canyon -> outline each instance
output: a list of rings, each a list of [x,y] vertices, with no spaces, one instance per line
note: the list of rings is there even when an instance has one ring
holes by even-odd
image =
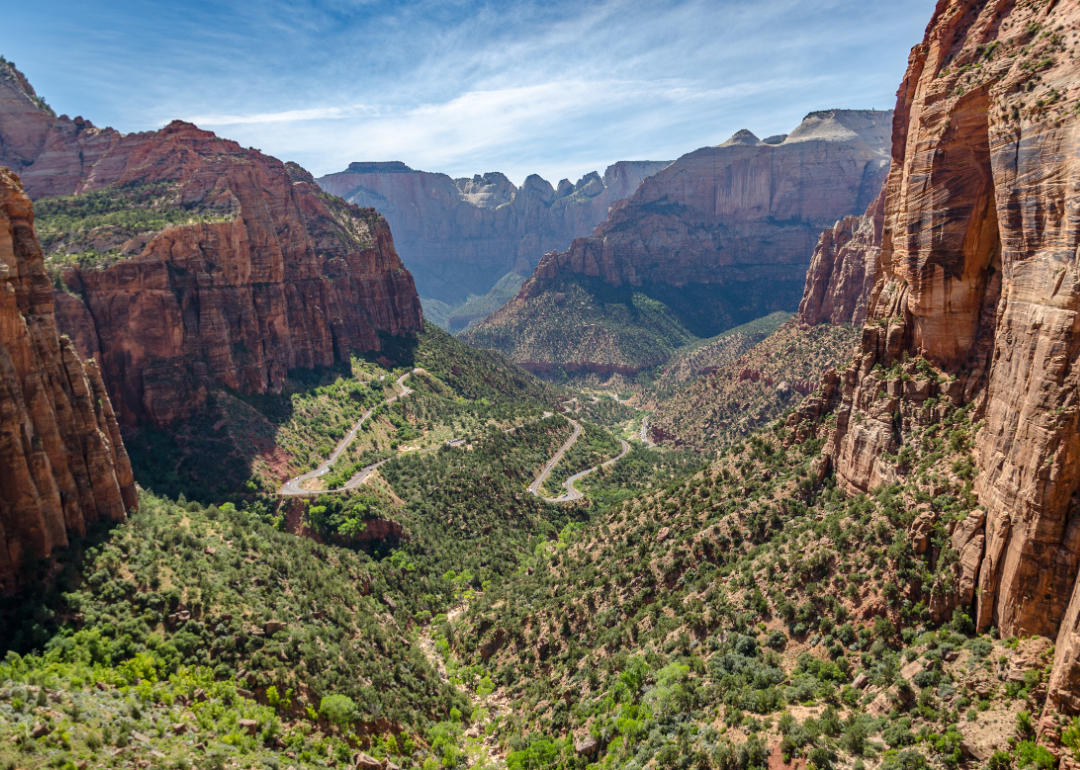
[[[82,535],[96,522],[120,522],[137,503],[131,467],[100,371],[93,360],[82,362],[71,340],[58,334],[50,279],[33,229],[33,207],[16,175],[0,168],[0,592],[9,591],[25,579],[25,564],[35,558],[44,559]]]
[[[349,360],[351,350],[379,351],[380,335],[403,336],[422,329],[422,312],[412,277],[399,260],[387,222],[372,209],[362,209],[321,191],[306,171],[177,120],[158,131],[127,135],[96,127],[82,119],[54,118],[39,105],[29,84],[8,64],[0,65],[0,136],[4,141],[1,161],[21,171],[29,197],[39,200],[39,232],[50,237],[45,262],[55,277],[57,318],[60,330],[69,334],[83,357],[98,361],[122,425],[146,422],[160,427],[200,411],[212,386],[249,394],[279,392],[290,370],[324,367]],[[125,224],[133,214],[142,214],[148,223]]]
[[[471,344],[496,349],[529,369],[572,364],[598,371],[615,366],[638,370],[662,363],[671,353],[665,346],[640,339],[648,318],[660,309],[686,338],[707,338],[774,311],[795,309],[803,292],[808,267],[821,232],[844,217],[863,213],[879,194],[888,169],[892,111],[830,110],[809,114],[791,134],[761,140],[745,129],[720,145],[692,151],[646,179],[630,197],[618,202],[590,237],[575,239],[566,252],[548,252],[514,299],[463,336]],[[565,328],[560,298],[573,293],[586,295],[597,304],[611,308],[610,317],[591,321],[587,330]]]
[[[498,171],[455,180],[444,174],[413,170],[401,162],[355,162],[344,171],[320,177],[317,182],[325,190],[360,206],[377,208],[392,226],[400,254],[414,276],[421,298],[454,305],[464,302],[470,295],[483,296],[501,277],[518,272],[523,280],[547,251],[566,248],[574,238],[585,235],[606,218],[611,204],[632,194],[643,179],[667,166],[671,161],[621,161],[608,167],[602,176],[593,171],[575,183],[563,178],[556,187],[536,174],[528,176],[520,188]]]

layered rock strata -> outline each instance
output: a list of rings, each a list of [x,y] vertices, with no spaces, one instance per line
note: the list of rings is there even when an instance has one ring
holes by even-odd
[[[640,329],[649,319],[640,310],[640,295],[664,308],[684,334],[707,338],[775,311],[795,311],[804,289],[807,271],[821,232],[843,218],[864,213],[881,190],[888,170],[892,112],[833,110],[810,114],[792,134],[762,142],[745,129],[720,145],[691,152],[644,180],[633,195],[613,205],[609,217],[587,238],[575,239],[567,251],[547,253],[514,299],[463,336],[473,344],[495,347],[516,362],[535,366],[588,363],[594,370],[614,364],[639,370],[666,361],[668,350],[641,339]],[[602,344],[593,345],[594,359],[567,358],[557,349],[544,349],[540,359],[531,329],[543,329],[550,339],[582,333],[566,327],[556,296],[571,295],[571,284],[613,311],[583,333],[605,335]],[[852,233],[836,232],[834,240],[851,241],[858,227],[852,219],[847,225]],[[845,259],[851,273],[862,267],[853,256]],[[829,245],[828,257],[834,262],[836,244]],[[839,296],[840,305],[859,303]],[[859,230],[858,240],[874,237]]]
[[[83,355],[98,360],[122,423],[150,422],[161,426],[200,410],[212,385],[247,393],[277,392],[290,369],[326,366],[349,359],[350,350],[378,351],[381,334],[404,335],[422,329],[421,309],[411,275],[400,262],[387,222],[372,209],[362,209],[322,192],[306,171],[177,120],[159,131],[128,135],[94,128],[81,118],[35,119],[25,104],[36,104],[25,80],[0,78],[0,107],[14,105],[0,116],[0,136],[22,137],[7,154],[18,152],[31,196],[72,195],[76,198],[48,204],[88,231],[71,232],[47,257],[54,273],[63,273],[56,306],[60,328],[74,339]],[[120,217],[102,223],[83,215],[83,200]],[[127,214],[145,214],[149,225],[125,228],[113,225]]]
[[[1076,3],[940,0],[924,42],[914,49],[899,94],[880,254],[861,353],[846,371],[832,375],[822,393],[806,402],[806,414],[835,408],[837,420],[826,450],[841,484],[849,490],[867,490],[891,479],[893,468],[883,455],[899,450],[898,423],[920,419],[911,408],[935,399],[932,415],[965,404],[979,429],[974,444],[975,490],[982,507],[953,529],[950,543],[959,556],[957,601],[970,610],[980,631],[995,626],[1003,636],[1034,634],[1056,638],[1054,667],[1049,685],[1050,702],[1067,712],[1080,712],[1080,514],[1077,496],[1080,480],[1080,238],[1080,67],[1071,49],[1080,24],[1080,7]],[[921,356],[948,375],[944,380],[923,376],[905,357]],[[901,365],[909,377],[889,381],[885,394],[873,368]]]
[[[539,280],[566,273],[600,277],[612,285],[730,283],[768,275],[795,279],[801,284],[820,233],[841,217],[862,213],[878,193],[887,173],[891,112],[834,110],[812,114],[780,143],[766,144],[744,129],[720,146],[703,148],[686,155],[644,181],[632,196],[618,203],[590,238],[577,239],[567,252],[546,260],[536,271]]]
[[[622,161],[608,167],[602,177],[594,171],[573,184],[565,178],[555,187],[537,175],[530,175],[519,189],[505,175],[496,172],[455,180],[444,174],[416,171],[399,162],[351,164],[345,171],[319,178],[321,188],[359,205],[376,207],[392,226],[401,255],[415,276],[421,296],[453,304],[463,301],[471,294],[482,295],[501,277],[515,270],[527,274],[547,251],[566,248],[574,238],[588,234],[607,216],[611,204],[632,194],[644,178],[666,167],[671,161]]]
[[[70,340],[57,333],[51,283],[35,234],[33,208],[16,175],[0,167],[0,589],[15,586],[29,557],[47,557],[54,549],[66,546],[71,538],[84,535],[91,522],[122,520],[137,501],[131,468],[104,383],[93,361],[82,362]]]

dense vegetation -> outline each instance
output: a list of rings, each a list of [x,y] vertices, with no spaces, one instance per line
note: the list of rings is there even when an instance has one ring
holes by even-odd
[[[144,425],[126,439],[139,484],[173,498],[179,495],[207,503],[228,500],[238,504],[257,495],[275,492],[283,479],[316,467],[366,411],[394,393],[393,381],[418,366],[427,372],[411,376],[407,384],[418,391],[400,404],[381,408],[335,467],[333,481],[350,477],[355,469],[410,447],[431,447],[490,424],[506,427],[538,417],[543,410],[553,411],[566,394],[507,362],[498,354],[470,349],[429,322],[421,334],[407,338],[386,337],[379,352],[354,354],[350,363],[330,368],[291,371],[285,387],[279,394],[243,395],[220,389],[211,391],[205,411],[162,432]]]
[[[824,324],[804,330],[792,319],[730,362],[676,389],[660,402],[650,422],[655,438],[673,446],[680,446],[703,452],[716,452],[740,441],[796,404],[818,386],[823,371],[844,365],[862,331],[849,325],[835,326]]]
[[[599,465],[621,453],[622,449],[621,443],[607,432],[588,422],[580,421],[582,432],[575,443],[571,446],[552,470],[539,492],[548,497],[556,497],[564,493],[564,483],[570,476]]]
[[[654,366],[664,361],[680,346],[692,341],[694,337],[661,303],[641,293],[622,292],[615,296],[605,296],[602,288],[569,282],[558,290],[547,291],[526,301],[512,301],[482,323],[460,335],[469,344],[479,348],[498,350],[514,360],[535,363],[592,362],[637,369]]]
[[[80,760],[117,765],[135,748],[149,743],[167,759],[187,760],[194,752],[248,764],[261,755],[288,752],[305,767],[343,759],[375,723],[407,730],[400,743],[380,739],[371,750],[405,755],[421,742],[424,729],[469,711],[468,701],[442,683],[417,645],[411,617],[386,603],[383,575],[395,573],[394,562],[380,564],[355,551],[323,546],[276,530],[256,512],[171,502],[142,493],[139,512],[126,523],[65,554],[60,582],[26,592],[35,599],[5,608],[13,631],[3,646],[10,651],[0,670],[0,729],[17,740],[0,742],[0,755],[10,766],[48,763],[57,767]]]
[[[35,203],[35,229],[50,268],[57,268],[72,261],[84,267],[98,267],[107,265],[120,258],[122,245],[139,234],[157,232],[173,226],[196,223],[231,221],[236,212],[219,210],[197,204],[189,205],[178,204],[179,183],[171,182],[133,182],[68,196],[44,199]]]
[[[500,728],[510,766],[527,767],[540,756],[547,767],[741,768],[762,767],[769,752],[806,759],[818,768],[872,761],[885,768],[955,766],[963,760],[961,743],[981,740],[983,726],[998,724],[1015,740],[1016,752],[997,756],[998,767],[1047,767],[1049,753],[1032,743],[1031,714],[1038,713],[1046,690],[1039,687],[1053,651],[1045,641],[974,636],[971,618],[956,604],[955,555],[948,546],[947,526],[974,511],[970,450],[975,429],[963,408],[936,420],[932,405],[902,407],[912,415],[897,462],[899,481],[867,495],[848,496],[817,474],[814,463],[829,421],[812,427],[802,444],[781,423],[730,450],[706,469],[626,502],[587,528],[568,528],[507,583],[492,586],[471,603],[464,622],[443,624],[441,630],[462,659],[456,675],[470,687],[486,680],[510,706]],[[937,514],[929,550],[918,554],[907,531],[917,511]],[[901,373],[882,371],[882,382]],[[1010,670],[1007,687],[997,676]]]
[[[574,274],[529,285],[528,297],[513,299],[476,326],[460,334],[463,340],[477,347],[499,350],[514,361],[546,365],[544,377],[588,379],[592,371],[618,371],[630,377],[668,362],[683,346],[704,344],[726,330],[758,320],[757,308],[795,309],[802,291],[802,281],[738,282],[727,284],[690,284],[681,286],[659,283],[614,286],[600,278]],[[643,374],[643,383],[652,380],[650,374]],[[575,364],[563,370],[562,364]],[[593,365],[581,369],[581,363]]]

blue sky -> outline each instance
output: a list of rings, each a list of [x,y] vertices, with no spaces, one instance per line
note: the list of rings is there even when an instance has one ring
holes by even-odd
[[[5,9],[0,52],[16,63],[55,110],[128,132],[157,128],[178,117],[286,160],[296,160],[317,175],[340,170],[353,160],[401,160],[416,168],[459,176],[503,170],[516,184],[535,171],[551,181],[579,176],[621,159],[671,159],[699,147],[720,143],[744,126],[761,137],[791,131],[808,111],[835,107],[891,109],[911,47],[920,41],[935,0],[593,0],[522,2],[332,0],[173,2],[118,0],[101,3],[38,0]]]

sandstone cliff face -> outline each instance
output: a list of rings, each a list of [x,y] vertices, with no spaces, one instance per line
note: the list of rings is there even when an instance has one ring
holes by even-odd
[[[499,172],[455,180],[446,175],[413,170],[401,163],[353,163],[343,172],[322,177],[317,181],[323,189],[362,206],[373,206],[384,214],[392,227],[403,259],[414,273],[421,296],[451,303],[463,301],[471,294],[482,295],[500,278],[515,269],[523,273],[535,266],[545,252],[566,247],[574,238],[587,234],[607,216],[610,205],[634,192],[641,180],[665,167],[670,161],[623,161],[610,166],[602,177],[593,171],[574,184],[562,179],[557,189],[537,175],[530,175],[519,189]]]
[[[1080,482],[1080,366],[1080,208],[1080,121],[1076,109],[1080,92],[1077,60],[1066,49],[1080,25],[1080,7],[1076,3],[941,0],[922,44],[914,48],[898,101],[880,256],[861,353],[846,371],[831,377],[820,400],[808,404],[808,410],[836,402],[837,425],[826,450],[844,487],[860,491],[889,480],[893,471],[881,455],[898,451],[897,415],[906,426],[923,418],[912,409],[929,398],[942,399],[932,411],[940,416],[948,404],[967,405],[980,429],[975,440],[976,490],[981,508],[953,530],[952,545],[959,555],[959,600],[970,607],[980,630],[996,626],[1002,635],[1035,634],[1057,638],[1050,690],[1051,701],[1066,711],[1080,711],[1080,519],[1076,496]],[[909,381],[892,381],[883,399],[874,365],[893,366],[906,355],[922,357],[954,376],[947,382],[921,378],[910,363]]]
[[[121,520],[137,503],[131,468],[105,386],[93,361],[83,364],[69,339],[57,336],[51,284],[33,228],[33,208],[16,175],[0,167],[0,589],[16,585],[21,567],[32,553],[42,558],[68,543],[70,537],[84,535],[89,522]]]
[[[183,202],[213,206],[233,216],[221,221],[170,227],[147,238],[143,233],[120,247],[135,254],[104,268],[70,267],[62,275],[68,294],[58,299],[59,327],[84,346],[82,353],[98,357],[124,423],[148,420],[161,426],[200,410],[211,383],[246,393],[279,392],[290,369],[331,365],[348,359],[350,349],[379,350],[379,332],[398,334],[419,331],[423,320],[411,277],[396,254],[389,228],[380,215],[319,194],[317,187],[278,161],[219,139],[188,124],[176,123],[146,138],[113,175],[96,174],[85,185],[127,184],[167,180],[178,185],[177,195]]]
[[[632,196],[618,203],[590,238],[577,239],[566,253],[554,256],[538,268],[537,279],[568,273],[600,277],[611,285],[657,283],[680,286],[692,283],[728,283],[771,277],[802,281],[820,232],[841,217],[862,212],[879,192],[887,171],[891,112],[833,110],[809,115],[801,126],[776,145],[763,143],[748,131],[741,131],[723,144],[689,153],[644,181]]]
[[[587,367],[589,371],[638,371],[667,361],[672,347],[694,337],[708,338],[776,311],[794,311],[804,290],[808,265],[821,232],[843,217],[864,212],[881,190],[887,171],[892,112],[833,110],[809,115],[795,132],[763,142],[744,129],[723,144],[691,152],[643,181],[632,196],[614,204],[608,217],[590,237],[575,239],[567,251],[546,253],[514,299],[462,336],[471,344],[493,348],[535,371]],[[862,286],[850,299],[838,294],[823,277],[820,306],[828,293],[827,315],[838,323],[855,317]],[[835,232],[818,261],[830,260],[821,273],[832,272],[836,248],[856,236],[859,243],[875,238],[852,220]],[[866,275],[865,261],[845,253],[837,273]],[[582,319],[579,307],[604,307],[604,312]],[[559,298],[583,293],[587,296],[566,304]]]
[[[412,278],[397,256],[387,222],[371,209],[360,209],[322,192],[306,171],[178,121],[159,131],[126,135],[110,130],[100,131],[81,119],[29,120],[24,110],[0,113],[0,134],[45,136],[19,145],[30,197],[75,194],[75,201],[46,204],[64,215],[79,211],[80,196],[96,194],[95,203],[108,206],[111,194],[132,196],[132,191],[151,190],[145,211],[169,214],[177,225],[151,229],[106,227],[89,219],[86,233],[72,233],[46,256],[54,273],[64,269],[56,306],[60,330],[71,335],[82,355],[97,359],[123,424],[145,420],[161,426],[200,410],[211,384],[247,393],[277,392],[290,369],[324,366],[348,359],[350,349],[379,350],[379,333],[404,334],[422,329],[421,309]],[[25,102],[25,81],[0,80],[0,106]],[[91,260],[65,254],[89,249],[108,258]]]
[[[867,307],[874,284],[877,259],[881,249],[885,196],[883,190],[862,217],[846,217],[822,233],[812,257],[797,318],[802,324],[811,326],[821,323],[841,324],[848,323],[860,325],[866,321]]]

